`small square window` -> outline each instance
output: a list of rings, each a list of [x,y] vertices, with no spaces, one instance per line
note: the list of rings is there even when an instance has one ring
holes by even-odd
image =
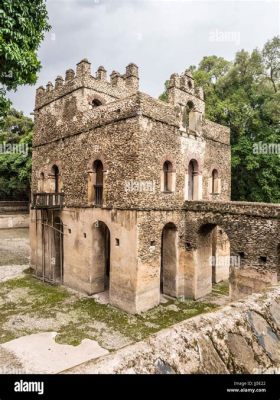
[[[156,243],[155,241],[151,241],[150,244],[151,247],[154,247]]]
[[[118,246],[120,245],[120,241],[117,237],[115,240],[115,245]]]
[[[87,234],[85,233],[83,235],[85,239],[87,236]]]
[[[69,234],[71,234],[71,229],[68,229]]]

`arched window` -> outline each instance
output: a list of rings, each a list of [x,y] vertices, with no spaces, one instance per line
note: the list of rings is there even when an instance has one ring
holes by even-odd
[[[44,188],[45,176],[43,172],[41,172],[40,174],[39,183],[38,181],[38,186],[39,192],[44,192]]]
[[[95,160],[93,164],[93,171],[95,174],[94,193],[95,197],[94,201],[96,206],[102,206],[103,200],[103,165],[101,161],[99,160]]]
[[[217,194],[218,192],[218,171],[215,169],[213,169],[212,174],[212,194]]]
[[[173,173],[172,163],[169,161],[165,161],[163,165],[163,191],[166,192],[171,192],[172,190],[172,171]]]
[[[193,159],[193,160],[190,161],[188,168],[188,200],[198,200],[198,165],[197,161]]]
[[[102,105],[102,102],[101,101],[97,99],[93,99],[92,103],[92,107],[95,108]]]
[[[52,169],[51,170],[52,175],[54,180],[54,188],[53,188],[55,193],[58,193],[59,191],[59,167],[58,169],[57,165],[53,165]]]
[[[188,101],[186,105],[186,126],[189,126],[189,116],[190,112],[194,109],[194,103],[192,101]]]

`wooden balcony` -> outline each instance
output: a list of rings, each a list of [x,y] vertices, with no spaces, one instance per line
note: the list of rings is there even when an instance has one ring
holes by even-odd
[[[37,209],[55,209],[57,210],[62,208],[64,203],[64,193],[45,193],[41,192],[43,193],[33,193],[32,198],[32,208]]]

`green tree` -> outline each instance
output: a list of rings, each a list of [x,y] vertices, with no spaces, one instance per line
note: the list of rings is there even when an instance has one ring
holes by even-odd
[[[0,199],[3,200],[7,199],[12,200],[27,200],[29,196],[31,172],[31,159],[32,139],[33,121],[22,113],[11,108],[3,122],[3,128],[0,134],[1,151],[0,156]]]
[[[167,91],[169,83],[169,80],[166,80],[164,86],[165,86],[165,90],[164,91],[159,97],[160,100],[167,102]]]
[[[204,57],[197,68],[192,66],[193,75],[197,85],[202,86],[205,94],[206,108],[206,117],[216,122],[230,127],[231,131],[232,159],[232,200],[239,200],[273,202],[280,202],[280,156],[276,154],[255,154],[252,147],[259,142],[268,143],[280,143],[280,38],[276,37],[266,43],[262,51],[255,49],[250,53],[244,50],[237,52],[233,63],[216,56]]]
[[[19,85],[28,84],[34,84],[37,79],[37,74],[41,66],[37,56],[37,51],[46,31],[50,29],[49,25],[45,0],[34,0],[30,1],[16,0],[1,0],[0,5],[0,86],[0,117],[0,122],[3,120],[10,106],[10,102],[6,98],[6,90],[15,90]]]
[[[265,45],[262,53],[267,74],[267,78],[269,79],[273,86],[273,88],[275,93],[279,91],[280,68],[280,37],[275,37],[270,41],[268,41]]]

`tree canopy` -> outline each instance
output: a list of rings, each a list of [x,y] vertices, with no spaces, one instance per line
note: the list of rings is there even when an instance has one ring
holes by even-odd
[[[45,0],[21,1],[23,0],[1,0],[0,7],[0,103],[0,122],[2,121],[10,106],[10,102],[6,99],[6,90],[15,90],[19,85],[36,83],[37,78],[37,74],[40,69],[41,65],[37,55],[37,51],[46,31],[50,30]]]
[[[1,0],[0,7],[0,144],[1,148],[0,157],[0,199],[27,199],[29,195],[31,168],[31,153],[33,121],[21,113],[11,108],[11,103],[6,96],[7,91],[16,90],[19,85],[30,84],[36,84],[37,74],[41,67],[37,52],[46,32],[50,29],[45,0],[24,1],[20,0]]]
[[[32,139],[33,121],[22,113],[10,108],[7,116],[5,118],[0,136],[1,149],[0,156],[0,200],[27,200],[29,196],[32,159],[31,160]]]

